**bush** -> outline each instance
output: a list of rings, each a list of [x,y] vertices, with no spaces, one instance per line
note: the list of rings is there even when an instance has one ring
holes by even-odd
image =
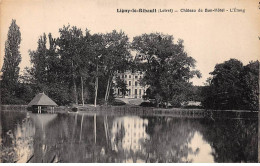
[[[142,102],[140,105],[140,106],[145,107],[156,107],[156,104],[151,102]]]
[[[116,106],[125,105],[126,103],[120,100],[116,99],[112,102],[113,107],[114,106]]]

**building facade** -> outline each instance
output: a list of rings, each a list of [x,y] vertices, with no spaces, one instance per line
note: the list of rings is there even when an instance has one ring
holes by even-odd
[[[146,93],[146,89],[147,91],[148,86],[144,86],[140,85],[140,81],[143,77],[144,75],[144,73],[140,71],[135,72],[127,71],[123,73],[117,73],[117,74],[114,79],[114,83],[116,83],[115,78],[118,77],[122,80],[127,84],[127,88],[128,90],[124,96],[120,89],[121,88],[114,88],[114,92],[116,97],[134,98],[142,98]]]

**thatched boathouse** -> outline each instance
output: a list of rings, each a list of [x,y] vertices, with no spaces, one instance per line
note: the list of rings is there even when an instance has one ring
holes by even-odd
[[[57,106],[58,106],[55,102],[46,95],[44,93],[40,93],[36,95],[28,105],[29,110],[35,111],[39,113],[43,113],[41,112],[44,111],[45,108],[47,110],[48,107],[50,107],[51,113],[54,113],[54,107]]]

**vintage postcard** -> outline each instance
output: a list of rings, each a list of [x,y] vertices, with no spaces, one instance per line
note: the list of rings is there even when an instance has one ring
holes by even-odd
[[[256,163],[260,162],[259,129],[259,71],[260,49],[260,0],[86,0],[0,0],[0,109],[0,163],[7,163]]]

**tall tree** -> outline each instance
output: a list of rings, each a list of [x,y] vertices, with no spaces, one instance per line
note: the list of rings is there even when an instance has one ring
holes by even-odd
[[[255,110],[259,110],[259,61],[253,61],[248,64],[249,65],[244,66],[243,71],[241,74],[241,78],[242,78],[241,82],[243,89],[243,97],[242,95],[244,109]]]
[[[32,74],[36,82],[34,82],[40,86],[40,91],[44,91],[44,89],[43,88],[48,81],[47,78],[47,54],[48,50],[46,45],[47,43],[47,38],[45,32],[38,40],[38,46],[36,51],[33,51],[29,50],[29,54],[31,59],[31,62],[33,66],[31,70],[31,74]]]
[[[104,61],[103,66],[104,64],[105,74],[107,78],[107,85],[105,97],[105,102],[107,102],[109,97],[111,86],[112,88],[112,80],[115,74],[115,72],[119,71],[123,72],[122,71],[126,70],[131,58],[129,50],[129,39],[126,34],[122,31],[118,32],[114,30],[110,33],[108,33],[104,35],[105,50]]]
[[[241,101],[242,88],[240,84],[240,74],[243,69],[243,63],[235,59],[230,59],[230,60],[220,64],[216,64],[214,72],[209,73],[213,75],[213,80],[212,78],[211,84],[214,89],[215,93],[214,99],[215,99],[214,103],[216,104],[215,106],[219,109],[236,109],[240,107]]]
[[[5,43],[5,54],[3,66],[1,70],[2,72],[1,90],[2,96],[2,102],[8,104],[12,101],[13,97],[15,97],[16,93],[17,83],[18,85],[19,69],[20,71],[19,65],[21,61],[21,55],[19,50],[20,48],[21,38],[20,27],[16,24],[16,20],[12,20],[12,22],[9,28],[6,42]]]
[[[132,48],[136,50],[141,58],[143,63],[142,64],[145,75],[142,81],[141,80],[142,84],[149,85],[151,93],[155,98],[158,104],[161,102],[169,102],[175,106],[180,106],[181,102],[187,99],[188,90],[191,88],[191,83],[188,81],[195,76],[200,77],[200,73],[198,70],[194,70],[196,61],[185,52],[184,49],[183,41],[179,39],[176,45],[173,41],[173,37],[169,35],[165,35],[160,33],[152,33],[150,34],[142,34],[144,35],[134,37],[132,45]]]
[[[82,42],[83,40],[83,35],[82,30],[74,26],[72,27],[68,26],[65,26],[59,30],[60,34],[60,38],[59,36],[57,43],[58,42],[59,49],[58,51],[61,57],[61,63],[64,67],[66,66],[63,71],[72,86],[72,92],[73,100],[75,104],[78,104],[78,96],[76,80],[78,75],[79,75],[79,62],[81,61],[81,57],[83,46]]]
[[[85,31],[85,35],[83,38],[82,43],[82,47],[81,45],[82,50],[80,56],[81,61],[79,61],[79,73],[81,88],[81,100],[83,107],[85,102],[87,96],[88,96],[87,92],[86,88],[87,90],[88,83],[86,82],[90,82],[91,74],[91,61],[93,57],[92,36],[90,33],[90,32],[87,28]]]
[[[34,89],[35,93],[42,92],[44,91],[46,93],[59,104],[68,104],[69,102],[68,86],[67,81],[63,78],[67,75],[63,73],[65,67],[61,63],[60,56],[57,52],[57,48],[56,39],[52,37],[51,33],[48,34],[48,38],[45,33],[39,37],[38,42],[38,46],[36,50],[32,51],[30,50],[29,52],[31,60],[32,66],[27,72],[33,77],[29,80],[35,87]]]
[[[247,65],[243,66],[242,62],[236,59],[232,59],[216,65],[214,71],[210,73],[213,76],[211,80],[209,80],[209,85],[203,88],[202,95],[205,97],[202,103],[205,108],[214,109],[220,109],[225,110],[223,109],[252,110],[258,110],[258,104],[259,84],[258,86],[259,78],[259,61],[251,62]]]

